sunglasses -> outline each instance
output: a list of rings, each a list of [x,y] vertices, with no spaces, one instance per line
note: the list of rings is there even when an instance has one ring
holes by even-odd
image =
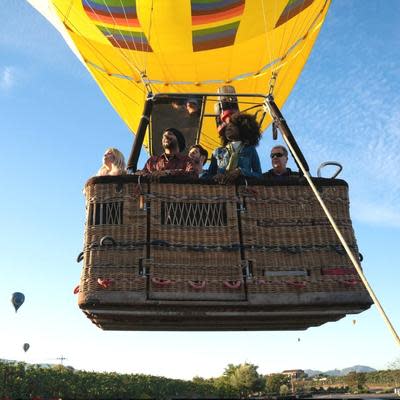
[[[284,156],[284,154],[282,153],[271,153],[270,155],[271,159],[276,158],[280,158]]]

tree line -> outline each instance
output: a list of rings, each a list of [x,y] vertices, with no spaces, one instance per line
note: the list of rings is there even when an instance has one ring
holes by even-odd
[[[146,399],[213,398],[217,399],[232,398],[245,398],[259,396],[285,395],[290,394],[293,390],[297,393],[311,390],[315,381],[306,377],[293,381],[289,376],[282,374],[263,375],[258,373],[258,367],[250,363],[246,363],[237,365],[229,364],[220,377],[207,379],[196,377],[190,381],[140,374],[105,373],[81,371],[60,365],[56,365],[50,368],[22,363],[8,363],[0,361],[0,399],[83,399]],[[370,373],[351,373],[345,377],[339,378],[329,378],[329,382],[340,391],[344,391],[363,387],[370,383],[384,383],[390,386],[397,386],[400,382],[400,370],[394,371],[381,371]],[[339,388],[341,382],[345,386]],[[314,387],[315,392],[319,390]]]
[[[229,364],[221,377],[206,379],[196,377],[189,381],[139,374],[104,373],[81,371],[59,365],[48,368],[22,363],[13,364],[0,362],[0,399],[57,399],[61,398],[76,399],[131,399],[135,398],[148,399],[210,398],[245,398],[253,394],[278,393],[282,385],[289,385],[289,379],[285,375],[276,374],[265,377],[257,372],[258,367],[248,363],[237,365]]]

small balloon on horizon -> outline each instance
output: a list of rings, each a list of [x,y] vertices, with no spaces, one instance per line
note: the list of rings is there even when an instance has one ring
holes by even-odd
[[[29,350],[30,346],[28,343],[24,343],[23,348],[24,351],[27,352]]]

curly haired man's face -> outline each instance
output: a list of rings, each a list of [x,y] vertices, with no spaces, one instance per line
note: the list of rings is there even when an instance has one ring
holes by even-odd
[[[231,142],[234,141],[239,141],[240,139],[240,133],[239,128],[235,125],[229,122],[225,129],[224,134],[227,140]]]

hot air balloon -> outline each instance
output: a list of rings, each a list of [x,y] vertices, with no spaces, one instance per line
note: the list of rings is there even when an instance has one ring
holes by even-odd
[[[27,352],[28,351],[30,347],[29,343],[25,343],[24,342],[23,347],[24,352]]]
[[[15,313],[19,309],[24,302],[25,301],[25,297],[23,293],[19,292],[15,292],[12,294],[11,301],[15,309]]]
[[[149,94],[179,93],[185,95],[189,93],[216,93],[222,85],[233,85],[238,93],[273,94],[277,105],[281,107],[292,89],[304,65],[317,37],[330,5],[330,0],[273,0],[212,0],[207,2],[196,0],[167,0],[154,3],[146,0],[126,0],[119,2],[112,0],[27,0],[35,7],[59,30],[73,51],[89,71],[113,106],[132,131],[136,133],[143,111],[144,105]],[[198,141],[210,151],[220,142],[213,117],[202,120],[202,134]],[[152,153],[154,145],[150,139],[152,132],[145,134],[144,146]],[[214,101],[206,105],[205,114],[214,114]],[[267,114],[263,122],[264,128],[271,120]],[[260,109],[264,102],[262,98]]]
[[[142,145],[151,155],[160,153],[161,134],[165,128],[173,126],[184,134],[187,146],[198,142],[210,152],[219,145],[219,132],[225,111],[252,113],[263,131],[272,121],[274,140],[280,131],[301,172],[299,177],[282,182],[252,179],[240,180],[231,186],[168,177],[156,182],[134,175],[90,178],[85,187],[87,214],[84,250],[77,259],[84,262],[77,303],[87,316],[102,329],[123,330],[299,330],[337,320],[349,313],[358,313],[370,307],[372,301],[357,275],[360,269],[357,263],[358,249],[349,214],[347,182],[333,178],[312,178],[306,161],[280,110],[297,80],[313,47],[330,5],[330,0],[165,0],[154,2],[146,0],[28,0],[59,30],[72,50],[91,74],[107,98],[135,136],[128,164],[129,171],[135,172]],[[198,112],[188,115],[182,106],[190,100],[198,106]],[[330,227],[338,219],[338,230]]]

